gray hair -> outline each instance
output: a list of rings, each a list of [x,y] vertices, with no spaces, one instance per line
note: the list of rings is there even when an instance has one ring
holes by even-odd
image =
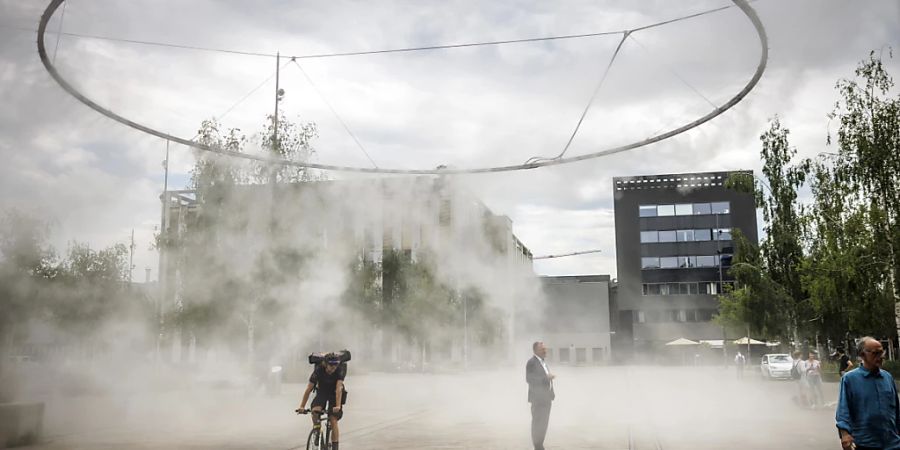
[[[870,336],[864,336],[858,340],[857,347],[857,354],[860,355],[862,354],[865,348],[866,343],[869,341],[877,341],[877,340]]]

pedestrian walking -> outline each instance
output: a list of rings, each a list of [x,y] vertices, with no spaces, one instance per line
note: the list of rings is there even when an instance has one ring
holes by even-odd
[[[839,372],[842,377],[843,375],[854,367],[853,363],[845,352],[842,348],[838,348],[837,352],[839,367]]]
[[[859,341],[857,349],[862,363],[861,367],[849,371],[841,378],[839,394],[835,418],[842,449],[871,450],[876,449],[895,450],[900,449],[900,434],[897,427],[900,422],[900,408],[896,386],[890,373],[882,369],[884,351],[880,342],[868,336]]]
[[[818,408],[824,405],[822,390],[822,384],[821,363],[817,359],[817,354],[814,352],[810,352],[808,358],[806,366],[806,375],[808,387],[808,391],[810,396],[810,404],[813,409]]]
[[[551,405],[555,397],[553,386],[554,375],[550,372],[545,360],[547,351],[543,342],[538,341],[533,344],[533,357],[529,359],[526,365],[526,381],[528,385],[528,400],[531,404],[532,421],[531,428],[532,440],[535,450],[545,450],[543,445],[548,427]]]
[[[793,364],[792,362],[791,377],[795,381],[796,391],[795,402],[797,405],[805,407],[809,405],[805,384],[805,361],[801,360],[801,351],[794,351],[792,354]]]
[[[736,366],[737,374],[737,379],[743,379],[743,374],[746,362],[746,359],[742,353],[738,351],[734,359],[734,362]]]

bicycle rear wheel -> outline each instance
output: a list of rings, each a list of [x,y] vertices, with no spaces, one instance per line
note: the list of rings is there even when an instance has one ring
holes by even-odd
[[[324,450],[324,445],[322,445],[323,441],[322,442],[320,430],[316,429],[311,430],[307,441],[306,450]]]

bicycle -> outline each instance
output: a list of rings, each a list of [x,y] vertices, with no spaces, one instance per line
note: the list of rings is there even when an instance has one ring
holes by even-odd
[[[308,436],[306,448],[308,450],[330,450],[332,446],[331,443],[331,423],[330,418],[334,415],[331,410],[325,411],[325,410],[317,412],[309,409],[297,409],[294,411],[298,414],[309,414],[307,413],[317,414],[320,416],[317,421],[318,423],[314,425]],[[320,417],[324,414],[326,416],[324,420],[325,424],[325,430],[324,437],[321,431],[322,418]]]

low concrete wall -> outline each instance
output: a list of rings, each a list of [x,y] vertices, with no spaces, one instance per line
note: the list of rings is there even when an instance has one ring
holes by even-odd
[[[5,448],[32,444],[37,443],[42,431],[44,408],[44,403],[1,403],[0,408],[0,447]]]

